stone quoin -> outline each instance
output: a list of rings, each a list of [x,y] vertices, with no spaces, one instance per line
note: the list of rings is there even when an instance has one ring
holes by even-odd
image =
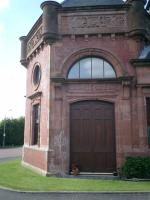
[[[122,165],[126,157],[131,156],[150,156],[150,20],[149,9],[150,3],[146,4],[146,0],[128,0],[125,2],[121,0],[65,0],[60,4],[54,1],[46,1],[41,4],[42,14],[27,35],[20,38],[21,42],[21,64],[25,66],[27,70],[25,131],[22,163],[27,166],[45,175],[55,175],[64,176],[71,173],[73,167],[81,172],[96,173],[113,173]]]

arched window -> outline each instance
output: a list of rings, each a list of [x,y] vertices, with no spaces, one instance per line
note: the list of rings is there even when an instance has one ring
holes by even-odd
[[[70,69],[68,75],[67,79],[97,79],[112,78],[116,78],[116,74],[113,68],[108,62],[103,59],[98,58],[94,57],[87,57],[85,58],[84,58],[75,63]]]
[[[34,69],[33,74],[33,81],[34,85],[36,85],[40,83],[41,75],[41,69],[39,65],[37,64]]]

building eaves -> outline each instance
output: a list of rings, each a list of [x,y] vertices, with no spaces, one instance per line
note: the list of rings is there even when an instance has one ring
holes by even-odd
[[[111,5],[120,5],[124,4],[123,0],[64,0],[62,3],[62,7],[75,7],[90,6],[98,6],[102,5],[100,6]]]

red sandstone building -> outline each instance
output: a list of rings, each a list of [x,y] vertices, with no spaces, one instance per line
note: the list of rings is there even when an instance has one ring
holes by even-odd
[[[117,170],[123,163],[127,156],[150,156],[150,46],[150,26],[149,3],[147,6],[147,12],[144,8],[145,0],[128,0],[124,2],[121,0],[65,0],[62,4],[52,1],[45,1],[41,6],[43,13],[26,36],[21,37],[21,62],[27,69],[27,91],[25,135],[23,153],[23,164],[32,168],[44,174],[57,174],[62,175],[69,174],[73,164],[78,165],[81,172],[86,172],[111,173]]]

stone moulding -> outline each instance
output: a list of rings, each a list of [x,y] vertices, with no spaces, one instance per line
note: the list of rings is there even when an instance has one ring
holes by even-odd
[[[55,83],[67,84],[74,83],[89,83],[87,82],[94,83],[99,83],[99,84],[103,83],[101,84],[106,83],[121,83],[123,84],[128,83],[128,85],[130,85],[134,78],[135,77],[129,76],[126,76],[122,77],[108,79],[107,78],[105,79],[68,79],[61,77],[51,77],[51,81]]]
[[[120,5],[100,5],[90,6],[86,6],[70,7],[64,7],[58,8],[58,11],[61,12],[73,12],[71,11],[79,12],[85,10],[89,10],[87,11],[91,10],[92,7],[94,10],[105,10],[107,9],[112,10],[116,9],[114,10],[120,10],[120,9],[124,10],[128,10],[131,6],[130,4],[122,4]]]
[[[127,29],[127,20],[126,13],[122,13],[122,12],[115,13],[111,11],[110,13],[99,12],[95,13],[90,12],[90,13],[85,12],[79,13],[60,14],[59,17],[59,33],[63,35],[66,34],[82,34],[109,33],[117,32],[125,32]],[[69,27],[68,25],[69,23]]]
[[[42,37],[42,24],[36,31],[32,37],[27,43],[27,56],[31,53],[34,48],[40,41]]]
[[[130,60],[130,63],[135,67],[150,67],[150,59],[134,59]]]
[[[39,91],[31,95],[27,96],[27,98],[32,100],[33,99],[39,97],[41,97],[42,93],[43,92]]]
[[[27,59],[21,59],[20,61],[21,65],[25,66],[25,68],[28,64],[28,63]]]
[[[129,37],[136,36],[141,36],[141,38],[145,38],[149,40],[150,40],[150,35],[148,31],[144,29],[135,29],[131,30],[129,33],[128,31],[128,35]]]

